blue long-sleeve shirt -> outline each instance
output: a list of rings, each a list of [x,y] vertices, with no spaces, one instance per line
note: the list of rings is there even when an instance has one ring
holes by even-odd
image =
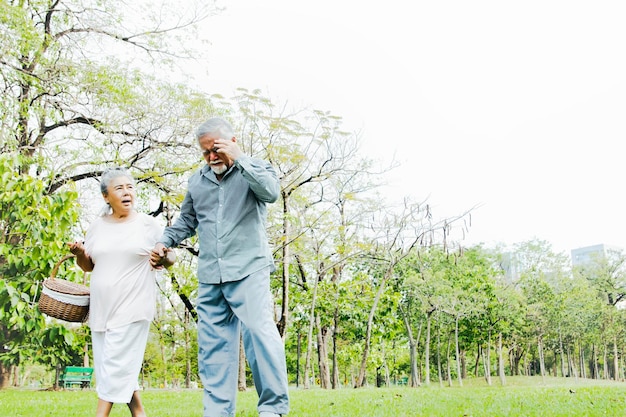
[[[274,264],[266,232],[267,204],[277,201],[280,191],[280,185],[275,171],[271,165],[265,161],[244,156],[237,159],[219,182],[209,166],[205,165],[189,179],[187,192],[182,204],[180,215],[172,226],[166,228],[160,240],[166,247],[176,246],[182,241],[198,232],[199,242],[198,279],[200,283],[212,284],[237,281],[267,266],[274,270]]]

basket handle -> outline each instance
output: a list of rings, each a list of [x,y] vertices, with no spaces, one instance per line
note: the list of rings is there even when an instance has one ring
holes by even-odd
[[[64,256],[54,265],[54,266],[50,274],[50,278],[53,279],[55,278],[59,268],[62,263],[67,260],[75,257],[75,255],[73,254],[68,254]]]

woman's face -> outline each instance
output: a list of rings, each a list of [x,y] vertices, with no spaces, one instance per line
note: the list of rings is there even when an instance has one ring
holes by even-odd
[[[103,196],[105,200],[112,208],[113,214],[120,215],[127,215],[134,209],[134,205],[136,194],[134,183],[131,179],[125,176],[118,176],[120,177],[113,178],[108,185],[107,190],[108,194]]]

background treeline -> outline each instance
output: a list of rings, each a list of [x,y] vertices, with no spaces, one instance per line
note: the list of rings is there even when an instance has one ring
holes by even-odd
[[[341,118],[328,112],[276,103],[259,91],[239,90],[230,99],[202,92],[184,72],[201,52],[187,47],[197,45],[195,28],[218,10],[206,2],[170,4],[62,0],[0,1],[0,89],[0,179],[0,386],[54,381],[61,366],[89,362],[89,328],[45,319],[36,309],[42,281],[67,251],[64,243],[81,237],[102,204],[97,181],[103,169],[113,164],[129,167],[140,183],[138,209],[155,215],[166,226],[175,218],[190,174],[203,163],[191,131],[211,114],[232,120],[245,153],[270,160],[281,178],[281,201],[271,206],[268,229],[278,269],[272,278],[277,326],[285,342],[291,383],[326,388],[403,383],[413,386],[435,382],[460,385],[468,377],[498,378],[504,384],[507,376],[525,374],[614,379],[624,378],[624,312],[618,308],[626,290],[623,253],[614,251],[598,257],[583,268],[572,270],[568,258],[542,241],[523,242],[512,248],[463,247],[463,236],[471,231],[471,209],[453,216],[440,216],[427,201],[417,201],[409,195],[429,192],[419,188],[420,176],[437,174],[420,171],[416,160],[415,186],[400,203],[382,196],[394,160],[380,160],[382,148],[367,149],[359,132],[345,131]],[[159,279],[159,303],[142,375],[146,386],[193,386],[198,385],[194,307],[197,242],[192,238],[178,249],[179,263]],[[86,283],[90,279],[70,262],[63,263],[59,276]],[[249,378],[242,366],[241,385]],[[428,138],[406,138],[419,142]]]

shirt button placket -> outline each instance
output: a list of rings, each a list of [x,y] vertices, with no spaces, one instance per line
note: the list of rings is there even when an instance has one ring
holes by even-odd
[[[216,235],[217,239],[217,258],[220,278],[220,282],[223,282],[222,267],[223,248],[221,236],[222,236],[223,206],[224,208],[224,188],[220,185],[218,188],[218,197],[217,220],[217,225],[216,223],[217,231]]]

